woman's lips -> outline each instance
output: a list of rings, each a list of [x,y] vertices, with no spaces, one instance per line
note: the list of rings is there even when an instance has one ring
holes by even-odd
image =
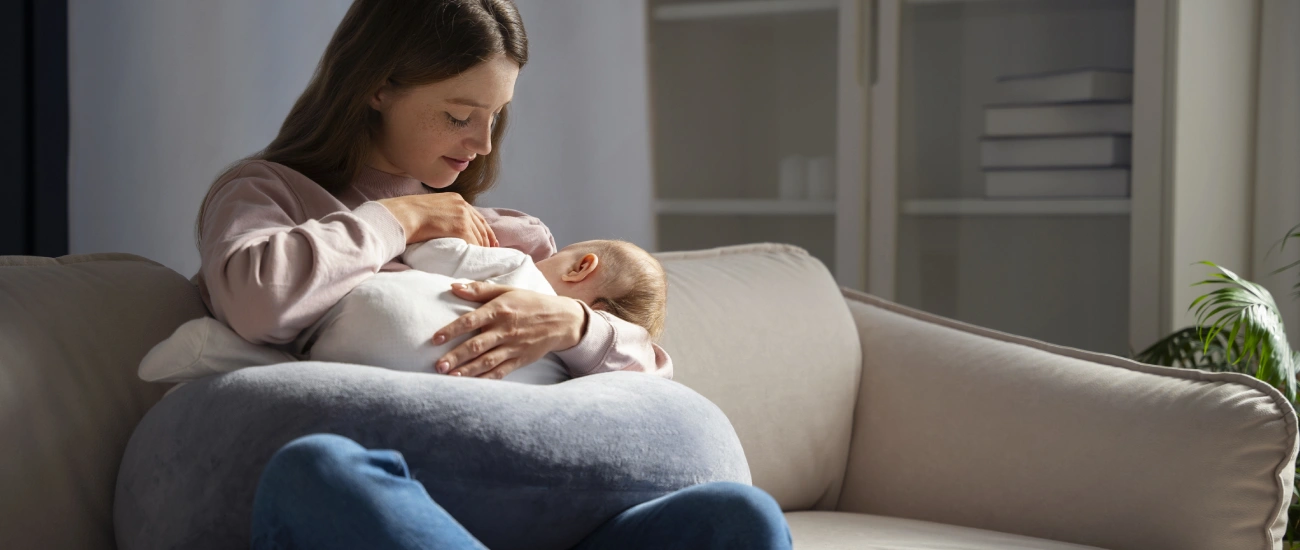
[[[442,159],[457,172],[465,170],[470,162],[469,160],[463,160],[457,159],[450,157],[443,156]]]

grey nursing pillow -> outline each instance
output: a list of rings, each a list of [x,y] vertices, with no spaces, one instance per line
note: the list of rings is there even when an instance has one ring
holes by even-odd
[[[547,386],[393,371],[353,365],[303,362],[245,369],[202,379],[177,388],[147,413],[130,440],[118,476],[114,516],[118,545],[123,550],[174,548],[240,548],[248,545],[252,502],[257,480],[273,451],[298,436],[319,432],[341,434],[368,447],[398,449],[434,499],[489,548],[569,548],[617,512],[683,487],[710,481],[752,481],[740,442],[724,414],[707,399],[683,385],[641,373],[606,373]]]

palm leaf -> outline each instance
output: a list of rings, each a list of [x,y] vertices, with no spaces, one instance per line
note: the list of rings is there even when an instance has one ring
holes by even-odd
[[[1300,223],[1289,230],[1285,236],[1276,245],[1280,251],[1285,249],[1286,243],[1293,238],[1300,240]],[[1300,260],[1293,262],[1275,270],[1270,274],[1277,274],[1291,269],[1300,266]],[[1292,287],[1295,289],[1294,296],[1300,297],[1300,280]]]
[[[1224,360],[1233,365],[1244,367],[1255,366],[1254,376],[1281,389],[1292,402],[1296,395],[1296,359],[1287,342],[1281,315],[1270,293],[1260,285],[1244,280],[1233,272],[1211,262],[1200,262],[1219,271],[1194,285],[1209,285],[1217,288],[1195,299],[1188,309],[1195,311],[1203,354],[1208,354],[1212,344],[1219,341],[1224,353]],[[1226,335],[1227,346],[1223,346],[1220,338]]]
[[[1221,333],[1213,341],[1205,342],[1201,337],[1208,334],[1208,327],[1193,326],[1182,329],[1169,335],[1133,356],[1135,360],[1148,364],[1205,370],[1216,372],[1246,372],[1241,363],[1233,364],[1226,359],[1230,352],[1230,346],[1227,337]]]

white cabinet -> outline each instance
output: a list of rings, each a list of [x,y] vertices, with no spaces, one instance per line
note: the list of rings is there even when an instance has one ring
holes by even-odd
[[[981,148],[993,132],[989,112],[1009,101],[1004,82],[1032,79],[1044,82],[1066,71],[1129,71],[1136,82],[1149,75],[1135,70],[1135,3],[1131,0],[1051,0],[919,1],[879,0],[878,76],[872,88],[870,250],[868,291],[931,312],[988,327],[1087,349],[1124,354],[1129,346],[1129,286],[1143,283],[1130,265],[1135,197],[1052,197],[990,198]],[[1036,130],[1031,125],[1018,140],[1058,147],[1070,129]],[[1086,98],[1078,100],[1044,100],[1039,108],[1053,109],[1112,104]],[[1117,160],[1093,161],[1097,166],[1137,171],[1144,160],[1125,154]],[[1139,142],[1146,119],[1130,126],[1104,130]],[[1046,181],[1053,171],[1028,164],[1017,173]],[[1160,182],[1131,177],[1132,190]],[[1089,135],[1100,131],[1080,124],[1077,134]]]
[[[875,0],[875,78],[870,86],[868,292],[934,313],[1059,344],[1119,354],[1143,348],[1171,330],[1192,323],[1185,307],[1205,287],[1190,287],[1207,273],[1193,262],[1210,258],[1228,265],[1248,265],[1254,82],[1253,78],[1256,2],[1133,0]],[[1045,82],[1044,74],[1081,69],[1131,70],[1131,104],[1129,149],[1113,163],[1129,169],[1129,196],[993,198],[980,150],[989,133],[988,107],[1006,101],[1006,78],[1026,74]],[[1020,184],[1041,176],[1045,188],[1061,183],[1050,171],[1018,172]]]
[[[865,81],[862,69],[862,4],[856,0],[744,0],[736,1],[655,1],[650,3],[650,58],[657,249],[680,250],[762,241],[785,242],[802,246],[828,265],[842,285],[863,288],[866,250],[865,236]]]
[[[801,245],[828,264],[841,284],[948,317],[1069,346],[1124,355],[1189,322],[1185,309],[1196,290],[1188,286],[1206,273],[1191,264],[1203,258],[1243,266],[1250,242],[1253,79],[1256,2],[1200,0],[777,0],[700,2],[660,0],[650,2],[651,85],[657,233],[660,250],[698,248],[743,242],[778,241]],[[1051,150],[1062,166],[1037,166],[998,181],[1030,186],[1040,178],[1058,192],[1012,198],[987,186],[994,167],[985,155],[989,134],[1005,134],[1017,119],[1002,117],[990,128],[989,107],[1033,98],[1033,89],[1050,90],[1047,110],[1066,120],[1073,102],[1099,103],[1079,129],[1106,135],[1102,148],[1124,143],[1124,151],[1102,150],[1105,167],[1072,161],[1075,146],[1039,143],[1025,151]],[[794,156],[834,158],[835,198],[782,199],[783,163]],[[1081,170],[1128,170],[1128,189],[1089,196],[1060,196]],[[1070,81],[1099,83],[1095,97],[1078,98],[1076,88],[1007,84],[1082,72],[1098,73]],[[993,136],[1014,140],[1059,139],[1061,121],[1053,118],[1049,136]],[[1113,90],[1125,77],[1131,80],[1129,98]]]

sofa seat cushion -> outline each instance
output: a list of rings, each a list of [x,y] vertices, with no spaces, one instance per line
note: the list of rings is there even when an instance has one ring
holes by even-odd
[[[786,513],[786,518],[789,523],[795,547],[801,550],[1101,550],[1093,547],[978,529],[908,519],[840,512],[807,511]]]
[[[253,498],[264,465],[276,450],[295,438],[312,433],[336,433],[371,448],[401,451],[413,475],[439,504],[488,547],[495,549],[567,549],[624,509],[688,486],[711,481],[751,482],[750,473],[737,435],[720,409],[699,394],[678,383],[642,373],[614,372],[584,377],[549,386],[398,371],[338,363],[302,362],[244,369],[189,382],[167,395],[140,422],[128,445],[118,479],[114,514],[119,549],[183,548],[193,550],[247,547]]]

